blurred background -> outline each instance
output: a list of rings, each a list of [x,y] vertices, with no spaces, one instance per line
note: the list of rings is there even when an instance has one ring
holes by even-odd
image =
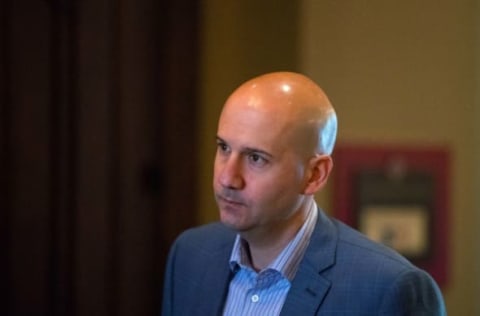
[[[217,214],[211,188],[216,122],[224,100],[239,83],[265,72],[283,70],[301,71],[313,78],[328,94],[339,116],[339,143],[415,146],[444,146],[450,153],[448,224],[448,281],[442,287],[449,315],[480,315],[480,307],[475,300],[480,292],[480,238],[478,234],[480,199],[480,126],[480,0],[421,1],[215,0],[194,1],[180,0],[2,0],[0,4],[0,315],[156,315],[160,308],[163,274],[167,252],[175,236],[185,228],[216,220]],[[322,208],[331,210],[332,190],[329,186],[317,199]]]

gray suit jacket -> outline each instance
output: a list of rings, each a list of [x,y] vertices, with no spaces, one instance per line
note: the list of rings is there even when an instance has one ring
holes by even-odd
[[[439,288],[427,273],[417,268],[405,259],[388,248],[368,240],[365,236],[334,219],[328,218],[320,209],[318,220],[310,242],[282,309],[281,315],[369,315],[446,315],[445,308]],[[236,234],[218,222],[189,230],[180,235],[171,249],[166,272],[162,312],[163,316],[198,316],[221,315],[232,275],[229,266],[229,259]]]

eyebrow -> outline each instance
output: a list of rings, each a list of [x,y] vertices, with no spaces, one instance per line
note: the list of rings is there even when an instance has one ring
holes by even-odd
[[[268,158],[273,158],[274,156],[270,153],[264,150],[256,148],[250,147],[246,147],[241,149],[241,151],[245,153],[258,153],[270,157]],[[227,144],[229,143],[217,135],[216,138],[217,143],[223,143]]]

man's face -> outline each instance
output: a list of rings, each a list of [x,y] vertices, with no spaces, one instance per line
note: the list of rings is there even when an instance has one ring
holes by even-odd
[[[219,208],[221,221],[228,226],[240,232],[270,230],[282,227],[288,220],[301,206],[304,197],[302,191],[305,185],[305,170],[307,163],[295,150],[295,142],[299,141],[290,119],[280,112],[273,113],[260,107],[243,105],[249,100],[231,100],[222,113],[219,123],[217,137],[217,150],[215,159],[213,184],[216,198]]]

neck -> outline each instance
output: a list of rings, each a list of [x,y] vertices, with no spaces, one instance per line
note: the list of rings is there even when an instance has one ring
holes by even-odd
[[[313,199],[310,203],[306,203],[306,207],[304,207],[299,210],[292,216],[286,220],[277,222],[273,225],[252,231],[244,232],[241,233],[242,238],[247,241],[250,253],[250,257],[252,266],[257,272],[265,268],[274,260],[294,237],[303,225],[308,215]]]

